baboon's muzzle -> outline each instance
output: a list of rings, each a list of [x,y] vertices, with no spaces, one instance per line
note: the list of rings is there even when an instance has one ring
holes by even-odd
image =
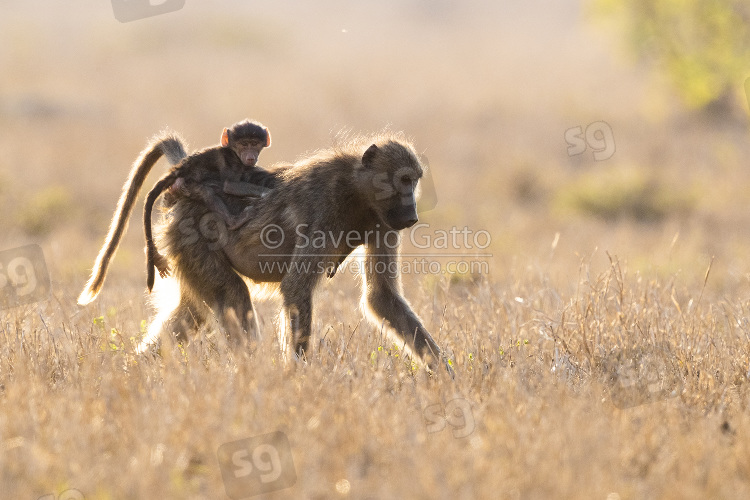
[[[412,226],[418,222],[418,216],[416,212],[416,205],[410,205],[408,206],[401,206],[393,208],[388,212],[387,221],[389,226],[396,230],[404,229]]]

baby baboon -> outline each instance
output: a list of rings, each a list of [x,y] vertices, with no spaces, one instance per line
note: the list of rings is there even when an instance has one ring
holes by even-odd
[[[237,227],[246,221],[251,215],[250,211],[237,215],[230,213],[223,198],[223,194],[238,196],[261,196],[272,186],[273,176],[256,165],[260,152],[271,145],[271,138],[269,130],[258,122],[244,120],[224,129],[220,141],[220,146],[208,148],[192,155],[162,177],[152,191],[156,199],[164,189],[169,188],[170,204],[174,201],[174,196],[179,195],[190,197],[203,201],[213,211],[220,215],[223,221],[231,228]],[[215,186],[209,184],[221,183],[221,188],[217,190]]]
[[[162,278],[170,274],[167,260],[159,253],[152,236],[151,217],[154,203],[161,193],[169,187],[167,205],[173,204],[177,194],[202,201],[213,212],[219,215],[221,221],[231,229],[241,226],[253,215],[253,207],[239,200],[241,210],[238,215],[231,214],[227,207],[225,195],[238,196],[263,196],[274,186],[277,174],[257,167],[256,163],[261,150],[271,144],[270,131],[260,123],[244,120],[223,131],[220,146],[206,149],[190,156],[174,167],[158,181],[147,195],[144,212],[144,227],[146,243],[148,291],[152,290],[155,278],[155,267]],[[232,204],[237,205],[238,199]]]

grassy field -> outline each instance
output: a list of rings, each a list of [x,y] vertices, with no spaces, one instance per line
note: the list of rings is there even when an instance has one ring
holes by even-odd
[[[638,64],[624,51],[615,31],[591,18],[579,2],[400,1],[296,3],[188,2],[180,11],[125,23],[116,22],[110,2],[3,4],[0,24],[0,286],[14,280],[19,255],[38,244],[51,280],[22,305],[0,309],[0,497],[21,499],[220,498],[510,498],[750,498],[750,193],[748,110],[739,81],[735,115],[722,118],[684,109],[658,68]],[[129,167],[150,136],[167,126],[181,132],[195,149],[216,143],[222,128],[247,116],[269,125],[275,143],[261,155],[262,165],[291,160],[331,143],[338,131],[404,130],[430,162],[438,204],[420,217],[428,226],[406,233],[404,252],[437,263],[427,271],[404,274],[405,295],[451,359],[456,375],[427,374],[377,327],[362,320],[356,276],[343,272],[320,288],[315,300],[314,351],[307,364],[283,359],[275,336],[279,299],[257,301],[264,340],[235,349],[208,327],[185,347],[164,338],[159,353],[134,354],[152,314],[145,287],[140,205],[99,299],[85,308],[75,304],[103,239]],[[439,245],[436,235],[454,228],[488,236],[487,245]],[[571,146],[589,130],[583,153],[570,156]]]

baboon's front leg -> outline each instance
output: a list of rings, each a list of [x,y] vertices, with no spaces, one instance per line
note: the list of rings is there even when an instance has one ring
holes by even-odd
[[[366,300],[368,305],[373,313],[380,318],[384,319],[397,335],[427,364],[430,369],[434,370],[441,355],[441,350],[419,319],[403,298],[392,289],[388,287],[377,287],[368,292]]]
[[[393,331],[397,335],[433,370],[437,367],[438,361],[443,356],[441,350],[402,295],[398,261],[396,250],[385,246],[368,245],[366,249],[365,269],[363,287],[363,297],[366,305],[375,316],[386,321]],[[446,363],[446,368],[452,375],[452,368]]]

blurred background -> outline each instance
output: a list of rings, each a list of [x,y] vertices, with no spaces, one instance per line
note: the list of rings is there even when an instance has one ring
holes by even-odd
[[[747,292],[750,250],[748,105],[743,85],[750,72],[750,4],[741,0],[659,2],[655,0],[468,1],[428,0],[274,2],[188,0],[178,11],[123,23],[116,20],[111,2],[4,2],[0,20],[0,250],[35,242],[42,245],[54,280],[69,285],[73,294],[83,284],[104,236],[130,165],[151,136],[167,126],[180,132],[194,149],[217,144],[222,128],[248,116],[270,127],[274,145],[260,157],[264,167],[331,145],[338,131],[371,132],[387,127],[407,132],[431,166],[439,203],[421,218],[435,228],[466,227],[491,233],[489,276],[451,276],[451,282],[468,286],[479,278],[499,283],[537,269],[560,286],[575,286],[581,261],[605,268],[608,252],[647,276],[679,276],[686,284],[702,282],[711,257],[716,257],[710,283],[720,294]],[[138,215],[113,266],[113,278],[142,286],[143,240]],[[160,164],[147,185],[167,168]]]

